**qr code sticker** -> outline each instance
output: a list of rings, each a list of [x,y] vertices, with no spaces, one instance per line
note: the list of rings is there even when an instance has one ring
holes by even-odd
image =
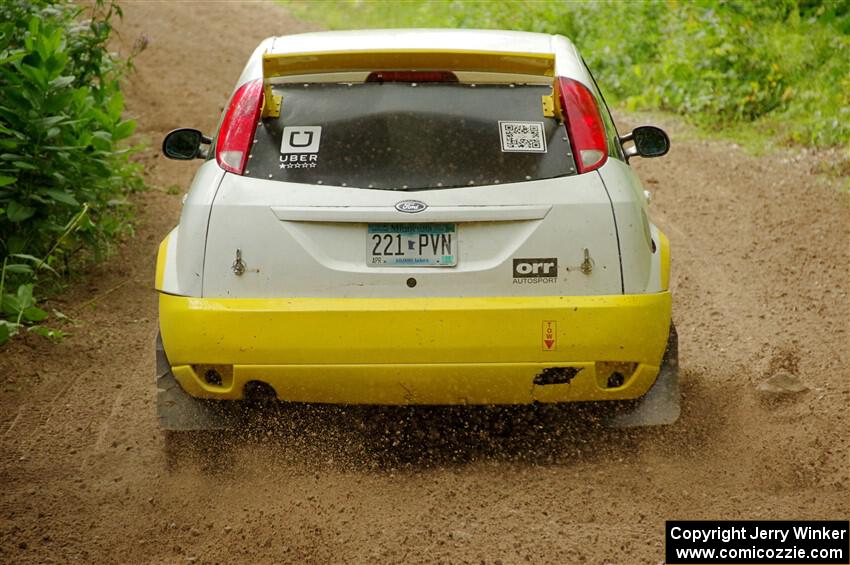
[[[546,153],[547,149],[543,122],[507,121],[499,121],[501,144],[501,148],[503,152],[515,152]]]

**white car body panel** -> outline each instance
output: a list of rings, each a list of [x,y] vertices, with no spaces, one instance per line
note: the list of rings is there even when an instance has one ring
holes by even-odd
[[[171,294],[186,296],[202,296],[202,290],[205,252],[209,217],[215,196],[221,181],[227,175],[214,160],[207,160],[197,171],[183,204],[179,225],[169,234],[164,274],[161,291]]]
[[[614,224],[609,200],[598,174],[584,175],[497,186],[419,191],[414,193],[285,183],[226,175],[215,201],[209,227],[204,282],[204,297],[349,297],[587,295],[620,294],[622,290]],[[402,223],[450,220],[459,225],[459,255],[456,267],[372,267],[365,263],[367,221]],[[555,283],[513,283],[513,258],[543,258],[558,257],[559,274]],[[412,197],[427,203],[430,217],[396,211],[395,203]],[[239,278],[230,269],[239,248],[248,270]],[[588,249],[595,267],[589,275],[581,272],[584,248]],[[406,283],[409,277],[417,278],[417,287],[409,288]]]
[[[395,207],[379,206],[292,206],[272,207],[273,211],[279,220],[309,222],[356,222],[388,223],[397,222],[402,218],[407,223],[446,222],[489,222],[544,219],[553,206],[549,205],[481,205],[469,204],[464,205],[432,206],[413,216],[399,216],[400,212]]]
[[[651,252],[650,226],[647,214],[646,203],[643,186],[631,167],[625,163],[611,157],[599,171],[611,199],[616,219],[622,262],[624,290],[625,294],[643,293],[647,291],[650,276]]]

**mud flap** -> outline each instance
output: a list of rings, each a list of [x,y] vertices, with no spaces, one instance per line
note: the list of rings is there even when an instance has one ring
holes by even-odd
[[[675,327],[672,323],[667,346],[656,382],[644,396],[611,415],[605,420],[604,425],[611,428],[624,428],[646,426],[668,425],[674,423],[680,416],[680,393],[678,379],[678,339]]]
[[[171,431],[221,430],[234,428],[237,416],[237,403],[197,399],[187,394],[176,380],[164,351],[161,337],[158,333],[156,341],[156,364],[157,410],[160,429]]]

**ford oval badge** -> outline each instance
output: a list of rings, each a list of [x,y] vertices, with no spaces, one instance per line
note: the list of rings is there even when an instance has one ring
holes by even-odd
[[[416,200],[405,200],[397,203],[395,207],[398,211],[406,213],[417,213],[423,211],[427,209],[427,205],[423,202]]]

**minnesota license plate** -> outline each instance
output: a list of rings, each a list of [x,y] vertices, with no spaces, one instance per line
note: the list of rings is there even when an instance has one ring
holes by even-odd
[[[457,264],[457,234],[455,224],[436,223],[424,224],[369,224],[367,230],[366,263],[371,266],[405,267],[410,266],[426,266],[449,267]]]

